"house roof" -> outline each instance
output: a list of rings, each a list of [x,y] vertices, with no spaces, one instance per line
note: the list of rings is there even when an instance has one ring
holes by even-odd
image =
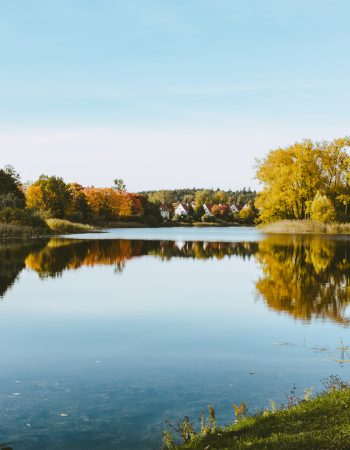
[[[181,202],[177,202],[179,203],[174,203],[173,205],[174,209],[176,209],[181,206],[184,210],[188,212],[190,208],[190,204],[188,204]]]
[[[205,208],[207,208],[211,213],[211,206],[206,203],[204,203],[202,207]]]
[[[160,210],[166,212],[170,212],[170,208],[165,204],[163,202],[160,206]]]
[[[239,212],[242,208],[243,207],[238,204],[234,203],[233,203],[229,206],[232,207],[234,206]]]

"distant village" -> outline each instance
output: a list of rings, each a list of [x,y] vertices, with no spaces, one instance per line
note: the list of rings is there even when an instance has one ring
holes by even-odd
[[[179,220],[194,216],[201,217],[202,221],[218,218],[235,219],[241,218],[245,216],[244,212],[248,214],[253,207],[248,203],[242,206],[236,203],[226,204],[220,204],[209,205],[207,202],[198,207],[194,201],[189,203],[181,202],[173,203],[171,207],[164,203],[160,204],[159,208],[161,217],[162,217],[163,221],[175,220]]]

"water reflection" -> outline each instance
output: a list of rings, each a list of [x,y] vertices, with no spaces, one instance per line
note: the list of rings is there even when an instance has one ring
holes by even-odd
[[[8,288],[15,283],[20,273],[25,267],[25,260],[29,255],[42,249],[46,246],[48,240],[32,240],[23,242],[23,241],[9,241],[0,242],[0,298],[4,295]]]
[[[122,272],[128,260],[146,255],[160,258],[165,261],[175,258],[210,259],[214,258],[218,260],[227,257],[244,258],[254,258],[261,269],[262,274],[256,282],[257,293],[266,303],[270,309],[288,314],[297,319],[309,321],[313,318],[327,319],[346,326],[349,322],[346,312],[350,296],[350,240],[341,240],[317,237],[272,236],[257,242],[223,242],[185,241],[105,240],[88,240],[52,239],[48,241],[34,241],[23,243],[0,243],[0,296],[3,296],[8,288],[15,283],[19,274],[25,267],[36,272],[42,278],[59,276],[66,270],[74,270],[83,266],[114,265],[116,272]]]
[[[259,249],[255,256],[262,268],[263,275],[256,284],[256,288],[269,307],[277,311],[287,312],[295,318],[309,321],[314,317],[330,320],[342,324],[348,324],[349,320],[345,311],[350,299],[350,241],[315,237],[290,237],[276,236],[262,240],[259,244]]]

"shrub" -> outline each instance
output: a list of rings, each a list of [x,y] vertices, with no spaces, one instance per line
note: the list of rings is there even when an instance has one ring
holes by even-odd
[[[335,220],[335,209],[330,199],[326,195],[321,195],[318,191],[309,207],[311,219],[315,221],[326,223],[331,222]]]
[[[32,213],[30,210],[17,208],[6,207],[0,210],[0,222],[7,224],[22,226],[26,226],[38,228],[47,229],[46,223],[37,215]]]
[[[206,214],[204,214],[201,218],[201,220],[202,222],[215,223],[217,222],[217,218],[214,216]]]

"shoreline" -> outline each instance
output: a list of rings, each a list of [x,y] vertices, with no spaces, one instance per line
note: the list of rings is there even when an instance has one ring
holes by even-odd
[[[306,390],[303,398],[291,397],[288,404],[279,408],[271,401],[271,407],[252,415],[247,412],[247,406],[243,403],[239,405],[234,405],[236,420],[230,425],[221,427],[217,424],[213,407],[209,405],[209,417],[207,421],[202,421],[201,431],[197,431],[188,418],[184,419],[180,426],[187,430],[187,434],[182,435],[183,442],[178,444],[170,432],[164,432],[164,446],[169,450],[182,450],[189,449],[196,450],[213,448],[214,449],[233,449],[237,450],[246,448],[280,450],[293,450],[297,448],[308,449],[342,449],[349,448],[350,436],[350,389],[349,384],[331,376],[329,380],[331,386],[325,391],[311,398],[311,390]]]
[[[53,227],[49,233],[48,230],[42,230],[31,227],[21,226],[6,224],[0,224],[0,240],[17,239],[43,239],[61,235],[65,235],[94,233],[98,234],[106,232],[105,230],[116,228],[117,229],[130,229],[135,228],[139,229],[146,228],[158,229],[163,228],[178,228],[182,227],[191,228],[202,228],[206,227],[217,228],[224,228],[233,227],[238,228],[248,226],[236,223],[206,223],[200,222],[188,223],[184,222],[168,223],[164,223],[153,225],[147,223],[127,221],[129,222],[116,222],[96,225],[73,223],[68,224],[66,223],[57,225],[57,228]],[[255,226],[250,227],[255,228]]]

